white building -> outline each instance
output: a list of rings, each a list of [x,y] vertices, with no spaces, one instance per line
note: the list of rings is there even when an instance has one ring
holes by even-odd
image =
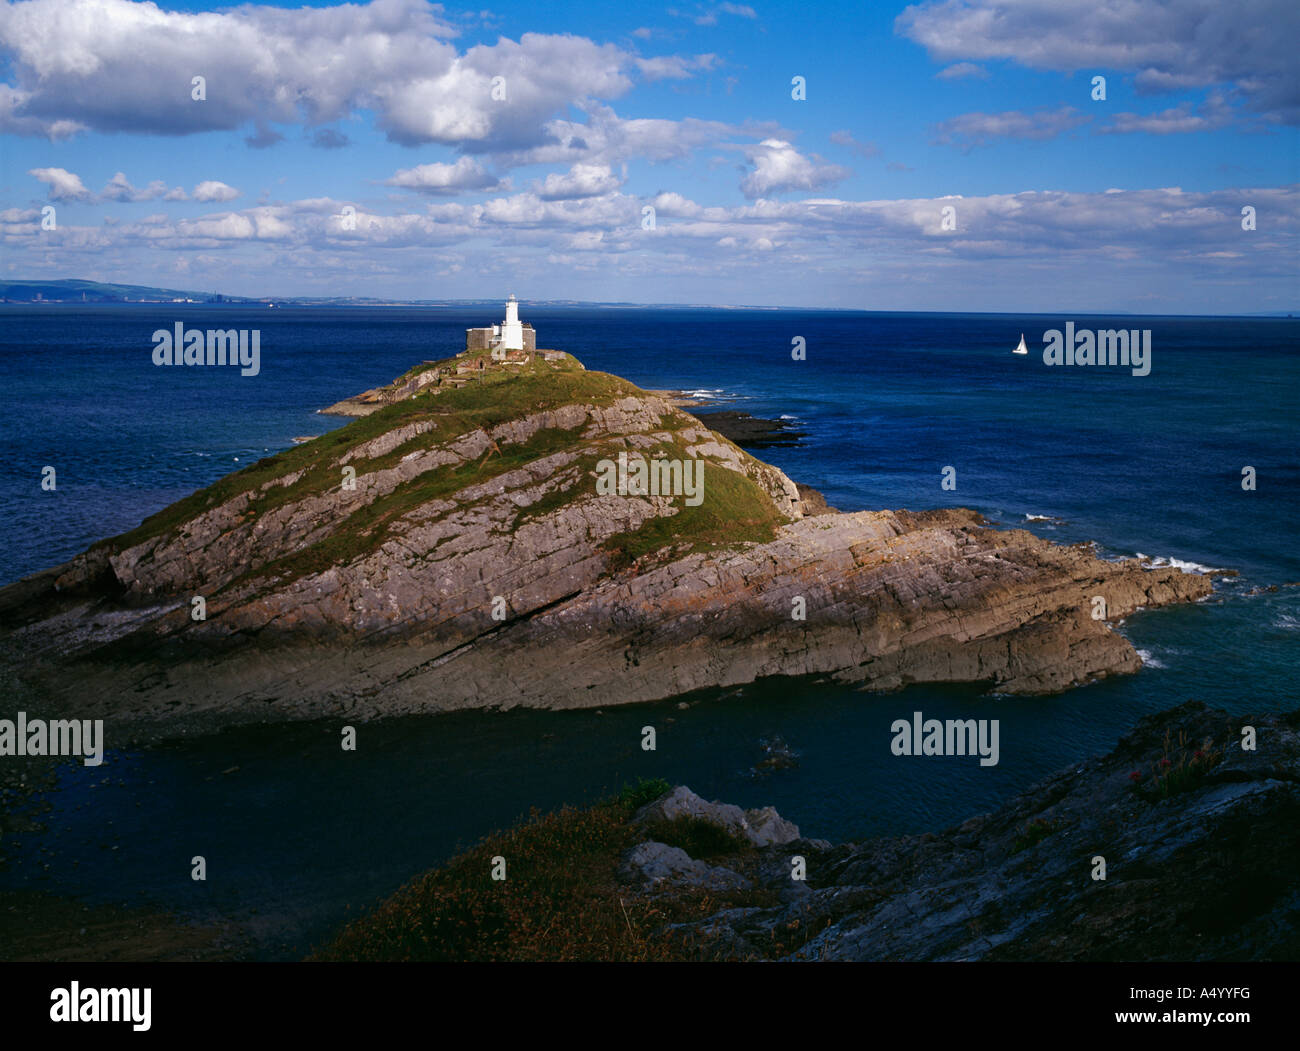
[[[500,328],[500,348],[506,350],[523,350],[524,346],[522,326],[518,318],[518,304],[515,296],[511,293],[506,305],[506,317]]]
[[[466,351],[489,350],[504,354],[511,351],[531,352],[536,350],[536,336],[531,324],[518,320],[518,301],[512,293],[506,303],[506,317],[501,323],[490,327],[472,328],[466,330]]]

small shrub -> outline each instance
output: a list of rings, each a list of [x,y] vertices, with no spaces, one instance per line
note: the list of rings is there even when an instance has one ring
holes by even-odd
[[[645,805],[658,799],[670,791],[672,787],[667,781],[661,778],[646,779],[639,777],[636,784],[625,784],[618,798],[622,805],[634,811]]]
[[[1214,747],[1212,739],[1206,737],[1198,748],[1189,748],[1185,732],[1180,732],[1175,745],[1170,732],[1166,731],[1162,756],[1153,762],[1151,778],[1144,778],[1140,771],[1135,771],[1129,775],[1136,793],[1152,801],[1166,798],[1198,787],[1204,775],[1222,760],[1222,750]]]
[[[680,817],[670,821],[663,820],[648,822],[645,827],[646,834],[650,839],[683,849],[693,859],[702,860],[745,852],[753,846],[745,837],[722,826],[698,817]]]
[[[534,812],[528,821],[508,831],[494,834],[440,868],[428,871],[349,925],[311,957],[318,960],[417,961],[643,960],[661,958],[665,950],[650,946],[644,908],[623,900],[615,872],[622,853],[637,841],[624,808],[604,804],[583,811],[567,807],[546,815]],[[507,858],[507,880],[490,879],[491,860],[496,854]]]

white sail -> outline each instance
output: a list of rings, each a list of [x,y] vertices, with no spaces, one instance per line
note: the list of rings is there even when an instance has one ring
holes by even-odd
[[[1018,346],[1013,351],[1014,354],[1027,354],[1028,350],[1023,333],[1022,332]]]

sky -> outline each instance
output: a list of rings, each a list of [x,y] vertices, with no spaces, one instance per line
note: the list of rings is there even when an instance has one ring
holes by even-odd
[[[540,299],[893,310],[1243,314],[1300,310],[1300,63],[1300,5],[1291,0],[929,0],[919,3],[497,3],[474,11],[415,0],[221,7],[112,0],[0,1],[0,277],[78,278],[250,295]]]

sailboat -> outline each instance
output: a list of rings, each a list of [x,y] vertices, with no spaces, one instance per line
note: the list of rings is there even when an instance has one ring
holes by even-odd
[[[1012,353],[1017,354],[1028,354],[1028,349],[1025,340],[1024,334],[1022,332],[1018,346],[1014,349]]]

